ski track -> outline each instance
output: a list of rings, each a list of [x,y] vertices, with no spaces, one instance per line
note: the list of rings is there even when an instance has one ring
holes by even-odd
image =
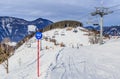
[[[98,60],[94,58],[94,55],[88,53],[84,53],[84,56],[83,53],[85,51],[79,52],[74,52],[74,48],[71,55],[71,53],[68,52],[70,51],[65,52],[63,51],[66,51],[67,48],[65,48],[60,51],[59,52],[56,56],[55,60],[50,66],[48,70],[50,71],[46,73],[49,75],[44,79],[54,79],[56,78],[55,75],[59,78],[56,79],[109,79],[107,78],[112,79],[117,79],[117,77],[115,73],[115,71],[114,73],[111,69],[111,71],[106,67],[100,63],[98,63],[94,62]],[[105,73],[107,75],[101,75]],[[100,73],[101,72],[103,73]]]
[[[84,71],[80,70],[82,69],[78,67],[81,67],[77,65],[81,64],[80,65],[82,64],[83,66],[82,70],[84,67],[84,63],[86,62],[83,61],[77,62],[73,59],[77,56],[74,56],[74,54],[69,54],[69,50],[66,54],[64,51],[66,49],[62,49],[56,56],[56,60],[55,64],[51,64],[50,68],[49,66],[49,70],[48,74],[51,75],[51,78],[45,78],[48,79],[54,79],[55,74],[54,76],[54,74],[55,72],[59,74],[59,75],[58,79],[81,79],[79,78],[84,79],[82,78],[86,79],[85,78],[84,76],[81,76],[85,74]],[[61,72],[57,71],[60,70],[59,69],[64,71]],[[73,52],[75,53],[74,50]]]

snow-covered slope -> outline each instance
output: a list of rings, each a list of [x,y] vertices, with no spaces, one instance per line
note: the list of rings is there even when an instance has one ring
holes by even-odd
[[[76,33],[75,34],[72,29],[71,31],[66,31],[66,29],[57,29],[50,31],[44,33],[44,36],[51,38],[56,30],[58,31],[57,36],[55,33],[55,38],[53,39],[56,39],[58,43],[61,42],[62,42],[67,46],[65,47],[60,47],[59,45],[55,46],[52,42],[46,41],[43,38],[42,43],[42,49],[40,57],[40,68],[41,76],[38,78],[37,75],[37,61],[37,42],[35,38],[34,37],[27,42],[28,43],[23,44],[20,48],[16,50],[14,55],[9,59],[9,74],[6,74],[5,70],[3,66],[4,65],[0,65],[0,79],[115,79],[120,79],[120,74],[119,76],[120,70],[120,64],[119,66],[120,60],[120,55],[119,50],[120,44],[119,44],[120,39],[114,40],[112,40],[108,42],[103,45],[87,45],[88,43],[88,37],[83,35],[87,33],[79,30],[81,28],[77,28],[78,32]],[[79,46],[79,48],[78,49],[75,45],[78,43],[83,44],[83,46]],[[63,33],[64,30],[64,35],[61,36],[61,32]],[[74,47],[70,46],[71,42]],[[44,48],[48,45],[48,49]],[[30,42],[31,46],[31,47],[28,46]]]
[[[119,79],[120,77],[120,65],[117,63],[120,63],[120,55],[119,50],[120,42],[112,42],[113,43],[108,43],[104,45],[100,46],[96,45],[93,46],[81,47],[78,49],[64,48],[64,50],[60,53],[55,62],[55,64],[52,64],[50,67],[47,78],[46,79],[78,79]],[[120,39],[118,40],[120,41]]]
[[[67,28],[63,29],[55,29],[51,31],[48,31],[44,33],[44,36],[58,40],[57,41],[57,43],[61,43],[62,42],[68,47],[72,45],[76,46],[77,44],[80,45],[88,45],[89,44],[89,40],[88,36],[87,36],[83,34],[88,34],[88,32],[84,32],[80,30],[87,30],[81,27],[79,27],[75,29],[74,28],[71,30],[67,31]],[[78,32],[73,32],[76,30]]]

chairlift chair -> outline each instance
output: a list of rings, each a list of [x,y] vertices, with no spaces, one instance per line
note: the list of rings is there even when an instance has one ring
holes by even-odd
[[[56,31],[55,30],[54,35],[59,35],[58,31]]]
[[[64,36],[65,34],[64,30],[62,33],[61,31],[61,35]]]
[[[78,32],[77,29],[74,29],[73,32],[77,33]]]

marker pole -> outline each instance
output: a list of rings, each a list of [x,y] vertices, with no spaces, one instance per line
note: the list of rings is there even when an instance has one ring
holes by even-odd
[[[37,74],[39,78],[40,74],[40,40],[36,41],[38,42],[38,46],[36,47],[38,47],[37,60]]]
[[[36,32],[36,35],[35,36],[37,40],[37,75],[39,78],[40,74],[40,46],[41,48],[40,44],[40,40],[42,37],[42,33],[40,32]]]

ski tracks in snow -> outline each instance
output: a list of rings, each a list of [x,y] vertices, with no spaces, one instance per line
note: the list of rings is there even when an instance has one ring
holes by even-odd
[[[57,77],[57,79],[86,79],[86,71],[85,62],[86,64],[85,59],[84,61],[82,57],[80,61],[80,57],[78,56],[73,55],[79,52],[76,52],[72,51],[72,54],[70,51],[64,52],[66,51],[66,47],[65,49],[63,49],[60,51],[59,52],[56,56],[56,58],[54,64],[53,63],[50,65],[48,75],[45,79],[56,79],[56,75]],[[77,62],[76,60],[77,58]]]
[[[108,69],[107,66],[101,63],[100,62],[99,58],[96,57],[98,56],[93,54],[95,53],[90,53],[89,54],[90,50],[85,50],[79,49],[81,50],[76,51],[76,49],[72,49],[72,50],[68,48],[64,48],[60,50],[56,55],[53,62],[50,65],[48,69],[47,74],[45,78],[46,79],[57,79],[55,78],[60,79],[109,79],[107,78],[112,79],[117,79],[117,77],[115,73],[114,71],[113,73],[113,70]]]

